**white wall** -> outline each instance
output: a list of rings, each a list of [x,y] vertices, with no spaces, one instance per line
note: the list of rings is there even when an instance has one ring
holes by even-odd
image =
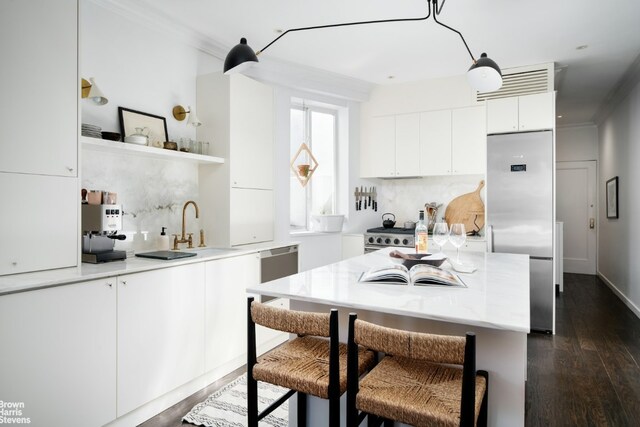
[[[637,224],[640,210],[640,150],[640,84],[636,84],[606,118],[599,125],[599,157],[598,188],[600,196],[599,209],[599,228],[598,271],[608,284],[618,291],[622,299],[640,316],[640,263],[640,228]],[[606,181],[615,176],[619,176],[619,219],[606,219]]]
[[[166,35],[162,28],[152,28],[90,1],[84,0],[81,4],[80,27],[80,75],[86,78],[93,77],[110,101],[105,106],[98,106],[87,100],[81,102],[82,122],[99,125],[105,130],[119,132],[118,105],[166,117],[169,138],[195,137],[195,129],[175,120],[171,113],[173,106],[178,104],[195,106],[196,92],[196,75],[222,68],[220,61]],[[170,161],[145,159],[123,155],[82,151],[81,183],[84,188],[114,191],[127,214],[124,218],[124,230],[129,237],[125,242],[116,242],[119,249],[147,250],[156,248],[156,240],[162,226],[168,227],[168,233],[180,233],[182,206],[188,199],[198,200],[198,165]],[[197,233],[199,226],[190,207],[188,214],[188,230]]]
[[[557,128],[556,133],[556,161],[586,161],[598,159],[598,129],[596,125],[585,125],[579,126]]]

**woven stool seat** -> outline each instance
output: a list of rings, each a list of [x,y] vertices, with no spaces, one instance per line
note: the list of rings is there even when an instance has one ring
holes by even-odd
[[[360,383],[360,388],[356,398],[356,406],[359,410],[385,418],[416,426],[460,426],[460,408],[462,381],[462,369],[432,363],[420,360],[386,356]],[[478,419],[486,387],[486,379],[477,374],[475,393],[475,419]]]
[[[304,336],[287,342],[257,359],[257,363],[253,368],[253,375],[256,380],[270,383],[325,399],[329,399],[329,355],[330,345],[327,339],[309,336]],[[346,373],[347,359],[347,345],[340,343],[339,348],[339,377],[340,395],[347,389],[347,377]],[[374,365],[374,353],[362,348],[359,353],[358,369],[361,374]]]

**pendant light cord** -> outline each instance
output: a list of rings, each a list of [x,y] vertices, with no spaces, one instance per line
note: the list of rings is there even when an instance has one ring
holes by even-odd
[[[469,54],[474,64],[477,62],[461,32],[437,20],[437,17],[441,12],[446,0],[443,0],[439,8],[438,7],[438,0],[427,0],[428,8],[428,13],[425,17],[391,19],[363,21],[346,23],[321,25],[288,29],[273,40],[264,47],[256,52],[256,56],[264,51],[288,33],[293,32],[319,29],[350,26],[370,24],[415,21],[423,21],[428,19],[431,15],[431,2],[433,2],[433,18],[436,23],[458,34],[463,42],[465,47]]]
[[[338,27],[383,23],[397,22],[418,21],[423,21],[428,19],[431,15],[431,7],[430,0],[427,0],[428,6],[428,13],[425,17],[392,19],[382,20],[363,21],[347,23],[333,24],[314,26],[288,29],[264,47],[256,52],[256,55],[258,55],[268,48],[282,37],[291,32]],[[434,4],[436,4],[436,0],[434,0]]]
[[[437,5],[437,0],[433,0],[434,6],[434,21],[438,24],[458,34],[463,42],[469,54],[472,59],[474,64],[477,62],[461,32],[437,20],[437,16],[441,13],[443,7],[446,0],[443,1],[439,9]]]

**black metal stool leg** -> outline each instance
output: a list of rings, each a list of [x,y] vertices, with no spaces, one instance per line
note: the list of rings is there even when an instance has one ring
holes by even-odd
[[[394,422],[393,420],[385,419],[384,422],[384,427],[392,427],[394,426]]]
[[[307,411],[307,396],[305,393],[297,392],[297,423],[298,427],[306,427]]]

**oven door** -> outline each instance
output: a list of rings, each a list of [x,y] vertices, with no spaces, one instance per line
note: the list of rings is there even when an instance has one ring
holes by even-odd
[[[377,251],[378,250],[382,249],[383,248],[379,246],[365,245],[364,248],[364,252],[365,254]]]

